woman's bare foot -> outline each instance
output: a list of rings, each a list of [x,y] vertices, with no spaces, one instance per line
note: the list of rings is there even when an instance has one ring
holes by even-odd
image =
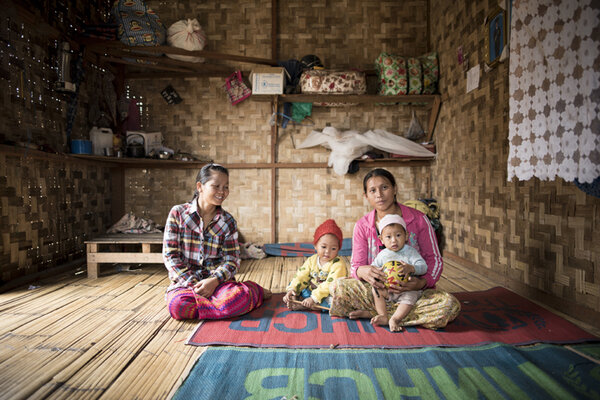
[[[269,289],[263,288],[263,300],[267,300],[271,298],[272,297],[272,293]]]
[[[349,313],[348,316],[351,319],[367,318],[371,317],[371,315],[368,311],[364,310],[357,310]]]

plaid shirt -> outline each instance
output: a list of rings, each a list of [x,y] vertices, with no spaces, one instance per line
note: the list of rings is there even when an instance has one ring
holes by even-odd
[[[232,278],[240,266],[240,253],[236,220],[226,211],[219,207],[215,216],[209,224],[207,229],[204,228],[204,222],[198,212],[196,199],[190,203],[173,206],[166,221],[163,242],[163,259],[171,281],[168,291],[181,287],[191,287],[201,280],[213,276],[218,278],[221,283]]]

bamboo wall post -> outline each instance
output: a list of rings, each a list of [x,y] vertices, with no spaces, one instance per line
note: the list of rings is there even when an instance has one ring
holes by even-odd
[[[441,102],[440,95],[436,95],[430,112],[430,116],[428,128],[428,133],[427,142],[431,142],[433,137],[433,134],[435,126],[439,112],[441,104]]]
[[[271,128],[271,161],[272,165],[271,170],[271,242],[276,243],[278,238],[277,229],[277,220],[278,216],[277,211],[277,166],[276,168],[277,160],[277,149],[278,127],[277,122]],[[273,96],[272,103],[272,108],[276,114],[278,110],[278,96]]]

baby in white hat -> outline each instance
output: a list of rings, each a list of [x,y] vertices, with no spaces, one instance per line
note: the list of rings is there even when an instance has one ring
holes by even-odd
[[[416,249],[406,244],[407,239],[406,224],[403,218],[396,214],[387,214],[378,222],[379,237],[385,248],[376,257],[372,264],[388,273],[388,279],[385,290],[373,288],[373,293],[377,315],[371,318],[372,325],[389,325],[390,331],[402,331],[401,320],[406,317],[422,293],[421,289],[417,291],[390,292],[387,288],[390,284],[398,285],[398,278],[403,276],[407,278],[411,275],[424,275],[428,269],[426,263]],[[391,312],[397,304],[397,306],[390,319],[389,317],[388,308]]]

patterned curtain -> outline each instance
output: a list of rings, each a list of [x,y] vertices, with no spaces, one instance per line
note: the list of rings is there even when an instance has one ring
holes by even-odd
[[[544,180],[552,180],[559,177],[567,181],[590,183],[600,176],[600,3],[594,0],[515,0],[512,7],[510,35],[510,70],[509,83],[510,101],[508,179],[527,180],[534,177]]]

